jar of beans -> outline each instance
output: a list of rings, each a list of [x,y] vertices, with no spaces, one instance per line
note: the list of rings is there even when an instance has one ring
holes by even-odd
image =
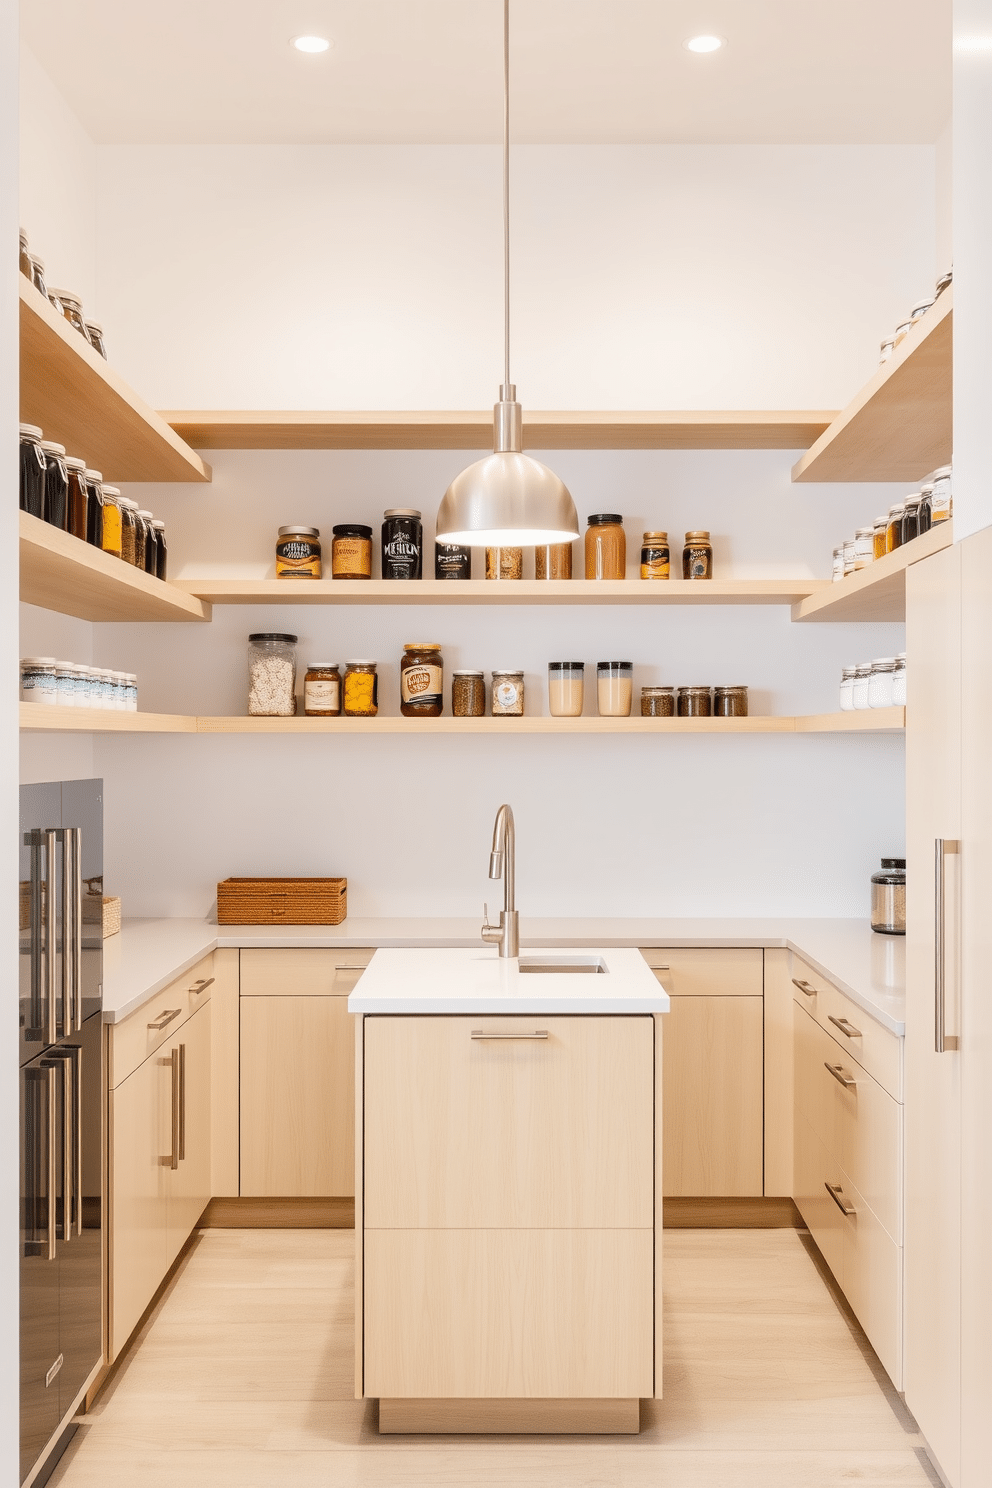
[[[248,714],[252,716],[293,716],[296,711],[296,656],[297,636],[283,633],[256,633],[249,636],[249,679]]]
[[[454,717],[481,717],[485,714],[486,696],[484,673],[480,670],[463,670],[455,670],[452,675],[452,712]]]

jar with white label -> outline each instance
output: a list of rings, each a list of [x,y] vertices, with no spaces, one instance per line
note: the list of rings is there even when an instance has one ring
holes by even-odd
[[[21,660],[21,701],[55,706],[57,702],[56,677],[56,659],[48,657],[28,657]]]
[[[306,716],[321,717],[335,717],[341,714],[341,676],[338,663],[325,663],[309,663],[305,676],[304,685],[304,712]]]
[[[440,643],[406,643],[400,667],[400,695],[401,715],[408,717],[440,717],[443,710],[443,660]]]
[[[855,711],[865,710],[869,709],[869,691],[871,668],[871,663],[858,664],[855,670],[852,692],[853,707]]]
[[[854,570],[858,571],[870,565],[873,561],[873,538],[874,528],[869,526],[857,529],[854,546]]]
[[[496,670],[492,672],[491,716],[522,716],[524,712],[524,672],[520,670]]]
[[[892,683],[892,706],[906,706],[907,689],[906,684],[906,653],[901,653],[896,655]]]
[[[931,507],[931,524],[935,525],[949,519],[952,514],[952,466],[946,464],[934,471],[932,476]]]
[[[871,665],[868,692],[868,708],[885,708],[893,706],[893,677],[896,665],[895,657],[875,659]]]
[[[840,711],[853,711],[854,707],[853,691],[856,667],[844,667],[842,671],[840,687]]]

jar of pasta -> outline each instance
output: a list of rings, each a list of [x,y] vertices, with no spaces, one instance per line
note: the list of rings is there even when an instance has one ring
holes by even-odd
[[[486,548],[486,580],[522,580],[523,552],[522,547],[497,546]]]
[[[252,716],[293,716],[296,712],[296,656],[297,636],[283,633],[256,633],[249,635],[249,681],[248,714]]]
[[[346,662],[346,668],[344,678],[344,702],[343,711],[345,716],[362,717],[371,717],[377,715],[377,662],[367,660],[351,660]]]

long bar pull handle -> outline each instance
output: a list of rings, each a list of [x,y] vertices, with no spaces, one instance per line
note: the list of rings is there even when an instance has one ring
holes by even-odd
[[[186,1044],[180,1043],[178,1050],[179,1116],[178,1121],[178,1161],[184,1161],[186,1156]]]
[[[179,1066],[179,1058],[178,1049],[173,1049],[169,1057],[161,1062],[171,1069],[171,1151],[169,1156],[162,1159],[163,1165],[174,1171],[178,1169],[179,1163]]]
[[[82,1079],[83,1050],[81,1046],[71,1046],[71,1052],[74,1067],[73,1078],[75,1097],[74,1166],[74,1184],[75,1222],[77,1235],[81,1235],[83,1228],[83,1186],[82,1163],[83,1133],[83,1102]]]
[[[548,1030],[522,1031],[518,1032],[508,1031],[487,1032],[482,1030],[471,1030],[471,1040],[493,1041],[526,1040],[547,1040],[549,1036]]]
[[[811,998],[817,996],[817,989],[811,986],[808,981],[793,978],[792,982],[804,995]]]
[[[862,1037],[862,1032],[845,1017],[837,1017],[828,1014],[828,1020],[836,1026],[847,1038],[858,1038]]]
[[[846,1088],[857,1088],[857,1081],[846,1074],[841,1064],[833,1065],[825,1061],[824,1066],[834,1078],[839,1083]]]
[[[46,854],[44,920],[44,930],[47,1007],[44,1040],[48,1044],[55,1043],[58,1038],[56,1008],[56,901],[55,897],[56,881],[56,853],[57,829],[46,829],[44,834]]]
[[[59,1062],[62,1074],[63,1120],[62,1185],[62,1216],[61,1237],[64,1242],[69,1242],[72,1235],[72,1220],[74,1163],[73,1159],[74,1139],[74,1101],[71,1096],[71,1090],[74,1083],[72,1066],[67,1051],[59,1050]]]
[[[73,945],[72,984],[73,982],[75,1027],[76,1031],[82,1030],[83,1014],[82,959],[82,859],[81,828],[67,829],[72,838],[73,846],[72,859],[73,869],[71,899],[72,903]]]
[[[946,987],[945,898],[945,858],[947,854],[957,854],[960,850],[960,840],[936,838],[935,843],[935,911],[934,934],[935,958],[935,1052],[939,1054],[958,1049],[958,1037],[948,1036],[945,1031]]]
[[[47,1088],[48,1131],[47,1136],[48,1158],[47,1225],[47,1259],[53,1262],[56,1258],[56,1166],[56,1071],[55,1064],[44,1064]]]
[[[857,1212],[856,1208],[848,1203],[843,1196],[843,1189],[841,1185],[833,1185],[826,1181],[824,1186],[837,1206],[846,1217],[852,1217],[856,1216]]]
[[[43,1000],[42,988],[43,940],[43,923],[41,865],[42,834],[35,829],[24,836],[24,843],[30,849],[29,918],[31,998],[30,1025],[33,1038],[42,1038]]]
[[[152,1021],[147,1024],[148,1029],[156,1031],[160,1031],[165,1028],[168,1024],[181,1014],[182,1010],[180,1007],[175,1009],[166,1009],[157,1019]]]

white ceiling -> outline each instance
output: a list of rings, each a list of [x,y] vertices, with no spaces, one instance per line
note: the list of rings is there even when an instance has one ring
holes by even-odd
[[[21,0],[22,35],[95,140],[101,142],[477,142],[498,140],[502,126],[502,0]],[[512,0],[512,137],[529,142],[720,142],[873,143],[933,141],[950,115],[950,0]],[[703,57],[685,52],[682,40],[704,31],[726,36],[729,46]],[[287,43],[300,33],[321,33],[334,41],[328,54],[304,57]]]

